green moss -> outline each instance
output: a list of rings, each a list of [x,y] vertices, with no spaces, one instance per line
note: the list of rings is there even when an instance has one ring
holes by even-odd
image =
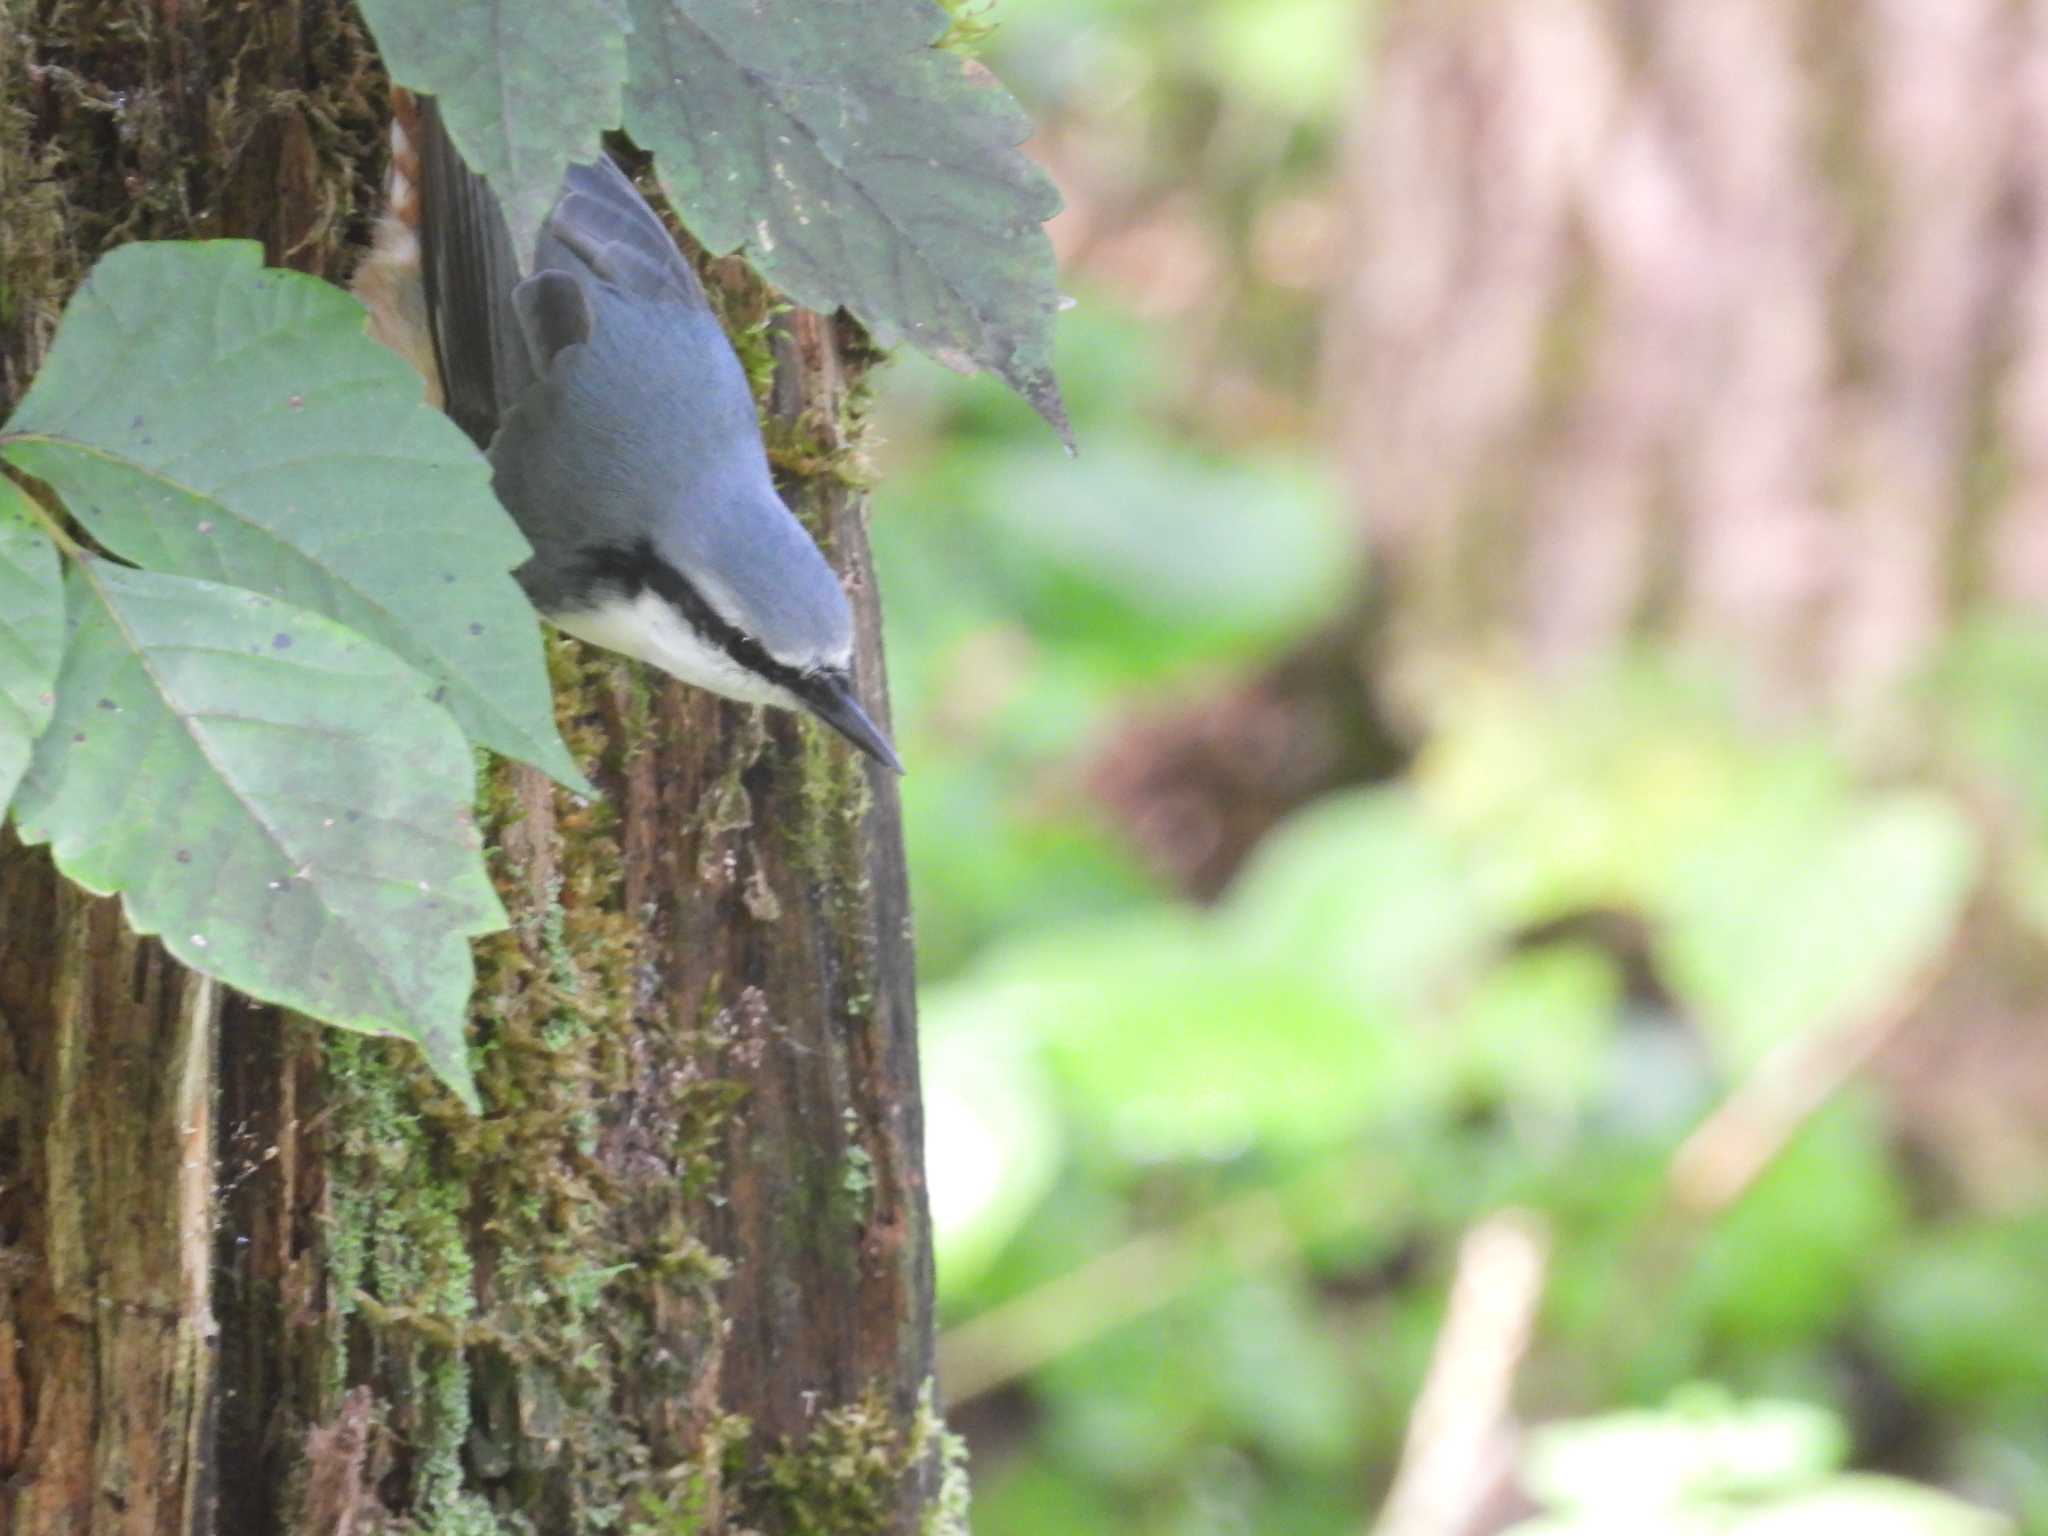
[[[861,1401],[821,1413],[816,1431],[800,1445],[770,1454],[749,1493],[748,1515],[792,1536],[882,1536],[891,1530],[905,1480],[937,1471],[939,1490],[920,1527],[922,1536],[966,1536],[967,1490],[964,1443],[948,1431],[935,1405],[935,1384],[926,1381],[910,1424],[903,1427],[878,1391],[871,1390]]]
[[[824,1412],[817,1428],[803,1445],[772,1454],[766,1461],[754,1506],[773,1510],[778,1523],[793,1536],[884,1536],[890,1529],[900,1486],[912,1463],[905,1454],[903,1430],[879,1395],[871,1394],[860,1402]]]
[[[673,1493],[658,1495],[643,1490],[638,1496],[635,1514],[626,1536],[701,1536],[712,1529],[710,1522],[714,1505],[714,1495],[706,1481],[698,1474],[692,1477],[685,1487]]]
[[[724,282],[715,284],[710,291],[718,295],[720,315],[758,403],[764,407],[771,397],[777,368],[773,321],[793,308],[748,269],[741,268]],[[740,266],[734,258],[724,265],[729,269]],[[764,422],[764,428],[772,429],[772,422]]]
[[[479,944],[474,1037],[485,1116],[457,1112],[405,1054],[373,1039],[336,1038],[327,1069],[338,1139],[330,1159],[330,1280],[352,1317],[347,1360],[334,1385],[368,1379],[385,1399],[404,1461],[415,1528],[439,1536],[526,1528],[576,1532],[620,1529],[650,1474],[650,1448],[617,1411],[622,1388],[680,1396],[696,1386],[694,1359],[674,1360],[675,1381],[649,1380],[651,1293],[692,1296],[706,1330],[718,1326],[714,1290],[726,1268],[665,1200],[640,1223],[619,1220],[623,1191],[598,1153],[604,1106],[627,1099],[651,1042],[635,1009],[647,963],[644,934],[623,910],[623,860],[615,802],[547,790],[554,814],[543,848],[520,822],[539,785],[524,770],[496,764],[487,771],[480,815],[513,929]],[[556,641],[549,653],[563,734],[588,762],[603,749],[605,725],[646,705],[624,663]],[[678,1152],[685,1187],[711,1186],[729,1094],[712,1084],[642,1111],[648,1133]],[[540,885],[508,847],[558,873]]]
[[[840,739],[827,728],[807,719],[803,723],[802,760],[797,805],[800,813],[778,828],[785,838],[792,864],[815,883],[833,886],[856,898],[863,891],[865,879],[858,828],[872,807],[872,790],[862,758],[844,749]]]
[[[875,1186],[872,1156],[857,1142],[850,1146],[845,1158],[841,1182],[842,1191],[852,1209],[852,1219],[856,1225],[864,1224],[871,1213]]]
[[[874,470],[863,453],[843,445],[841,425],[817,411],[806,412],[792,420],[772,420],[764,424],[764,442],[771,464],[784,479],[811,482],[830,481],[857,491],[869,489],[874,482]]]
[[[336,1128],[328,1160],[330,1284],[334,1309],[345,1318],[360,1315],[370,1326],[348,1331],[366,1358],[335,1360],[334,1394],[357,1369],[405,1389],[386,1394],[391,1426],[414,1451],[414,1506],[431,1518],[462,1488],[461,1449],[469,1428],[468,1375],[463,1351],[474,1312],[474,1269],[466,1232],[471,1195],[447,1153],[447,1125],[429,1126],[430,1106],[441,1104],[448,1119],[462,1120],[410,1051],[386,1041],[335,1033],[326,1052],[328,1101]]]
[[[948,1428],[936,1404],[936,1382],[928,1377],[921,1388],[911,1434],[914,1461],[930,1456],[936,1460],[937,1488],[920,1524],[920,1536],[969,1536],[970,1483],[968,1473],[968,1448],[965,1439]]]
[[[476,1527],[474,1518],[463,1511],[476,1507],[477,1501],[465,1495],[460,1452],[470,1424],[469,1399],[470,1374],[460,1348],[441,1352],[428,1368],[426,1393],[428,1437],[418,1447],[415,1502],[435,1532],[466,1532]],[[496,1522],[486,1508],[482,1511],[490,1523],[481,1529],[496,1533]]]
[[[473,1495],[459,1494],[434,1508],[423,1528],[423,1536],[510,1536],[510,1529],[484,1500]]]

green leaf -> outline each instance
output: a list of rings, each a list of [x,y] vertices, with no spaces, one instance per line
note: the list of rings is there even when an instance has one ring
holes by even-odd
[[[58,553],[48,537],[34,522],[24,493],[10,481],[0,476],[0,816],[4,814],[30,758],[31,749],[50,721],[64,637],[64,602]]]
[[[1761,1509],[1736,1511],[1723,1529],[1725,1536],[1813,1536],[1817,1533],[1853,1533],[1857,1536],[2015,1536],[2013,1525],[2001,1515],[1971,1505],[1940,1489],[1917,1485],[1900,1478],[1862,1474],[1835,1477],[1809,1491],[1772,1502]]]
[[[1755,1357],[1775,1348],[1789,1351],[1845,1325],[1873,1276],[1884,1272],[1892,1246],[1908,1219],[1908,1200],[1888,1143],[1890,1128],[1872,1106],[1852,1096],[1827,1108],[1778,1156],[1736,1206],[1704,1234],[1674,1297],[1674,1315],[1690,1325],[1672,1331],[1689,1337],[1702,1331]]]
[[[1481,683],[1444,697],[1438,731],[1417,770],[1418,789],[1436,817],[1464,843],[1476,877],[1503,916],[1522,925],[1539,926],[1589,909],[1639,907],[1652,900],[1673,867],[1721,836],[1725,822],[1755,804],[1826,806],[1846,793],[1845,774],[1827,755],[1805,748],[1783,748],[1751,738],[1725,701],[1667,659],[1653,653],[1627,656],[1564,691],[1517,682]]]
[[[1827,1479],[1808,1490],[1763,1502],[1701,1503],[1652,1512],[1637,1509],[1591,1512],[1555,1519],[1538,1519],[1514,1525],[1505,1536],[1676,1536],[1889,1536],[2015,1536],[2014,1526],[2003,1516],[1971,1505],[1943,1491],[1887,1476],[1851,1474]]]
[[[2011,801],[2021,823],[2008,834],[2010,846],[1992,871],[2019,916],[2037,931],[2048,930],[2048,629],[2035,616],[1997,613],[1964,619],[1925,680],[1932,715],[1922,733],[1973,778],[1992,778],[2002,802]]]
[[[1414,1015],[1396,1002],[1364,1007],[1322,978],[1246,953],[1207,917],[1168,910],[1016,947],[978,976],[947,990],[950,1007],[971,1002],[988,1022],[1043,1035],[1051,1066],[1125,1151],[1138,1158],[1210,1157],[1254,1142],[1292,1148],[1328,1145],[1371,1126],[1429,1113],[1437,1097],[1440,1064],[1410,1049]]]
[[[1611,1049],[1619,1017],[1624,985],[1616,961],[1606,951],[1584,944],[1548,943],[1507,956],[1475,983],[1447,1036],[1465,1090],[1499,1100],[1520,1114],[1537,1114],[1567,1122],[1591,1103],[1613,1069]]]
[[[2048,1402],[2048,1334],[2040,1326],[2042,1295],[2041,1255],[2048,1252],[2048,1208],[2013,1216],[1953,1223],[1917,1231],[1876,1277],[1870,1344],[1896,1378],[1919,1399],[1931,1399],[1959,1412],[1976,1413],[2001,1404],[2024,1413]]]
[[[1721,827],[1719,836],[1679,865],[1659,903],[1665,923],[1656,945],[1662,968],[1676,991],[1694,1007],[1723,1060],[1751,1064],[1777,1043],[1807,1030],[1835,1026],[1893,1002],[1938,955],[1961,921],[1983,861],[1975,830],[1957,806],[1928,792],[1901,792],[1844,805],[1825,815],[1764,803]]]
[[[1024,1041],[1012,1029],[988,1028],[968,997],[961,1007],[921,1004],[928,1015],[920,1061],[924,1097],[929,1190],[941,1296],[949,1300],[966,1293],[1038,1207],[1053,1184],[1062,1149],[1061,1132],[1048,1087]]]
[[[383,648],[318,615],[268,597],[213,583],[143,572],[97,560],[75,566],[68,591],[73,628],[58,683],[56,716],[37,747],[15,813],[25,841],[50,844],[60,869],[88,890],[120,894],[131,927],[158,935],[179,960],[255,996],[349,1028],[414,1039],[446,1083],[475,1108],[462,1031],[473,973],[467,937],[505,926],[471,817],[474,759],[454,723],[426,697],[429,683]]]
[[[1523,1475],[1524,1486],[1548,1507],[1562,1510],[1623,1511],[1641,1515],[1710,1497],[1757,1496],[1805,1485],[1835,1469],[1847,1450],[1847,1436],[1834,1416],[1819,1408],[1786,1400],[1736,1404],[1719,1388],[1702,1385],[1680,1394],[1668,1409],[1621,1412],[1578,1422],[1547,1426],[1531,1435]]]
[[[1255,1446],[1280,1467],[1341,1469],[1355,1459],[1360,1441],[1361,1395],[1356,1389],[1356,1368],[1347,1348],[1349,1331],[1322,1310],[1305,1276],[1289,1282],[1253,1277],[1216,1295],[1209,1307],[1212,1321],[1203,1330],[1205,1352],[1211,1355],[1219,1409],[1236,1438]]]
[[[1029,118],[983,68],[930,45],[948,28],[948,16],[930,0],[790,0],[768,7],[749,0],[630,0],[635,29],[626,99],[626,129],[656,155],[658,171],[691,231],[716,253],[745,247],[749,259],[797,302],[821,311],[847,307],[887,346],[904,339],[952,366],[999,372],[1071,443],[1071,432],[1051,366],[1051,327],[1059,303],[1051,245],[1041,225],[1060,210],[1059,196],[1046,175],[1016,148],[1030,135]]]
[[[1074,465],[1027,447],[989,457],[987,508],[1006,553],[1004,580],[1015,587],[1035,576],[1041,586],[1040,611],[1075,629],[1104,606],[1119,633],[1105,637],[1141,650],[1148,630],[1179,641],[1208,635],[1213,649],[1240,656],[1246,643],[1296,635],[1339,608],[1354,570],[1333,486],[1312,468],[1277,456],[1239,455],[1228,461],[1197,455],[1176,444],[1129,439],[1105,444]],[[1098,602],[1074,602],[1076,585],[1102,594]]]
[[[255,243],[126,245],[101,260],[73,300],[33,388],[0,438],[6,457],[59,490],[69,511],[108,549],[147,568],[245,587],[324,614],[388,647],[445,686],[447,707],[475,740],[587,791],[555,729],[536,617],[510,573],[531,551],[491,492],[489,466],[448,419],[424,404],[417,375],[366,335],[362,307],[341,290],[301,274],[264,269]]]
[[[449,134],[471,168],[486,177],[501,203],[522,262],[530,261],[536,232],[558,196],[568,163],[589,160],[598,150],[601,133],[618,126],[627,67],[626,34],[632,29],[616,0],[361,0],[361,8],[395,83],[435,96]]]
[[[1460,852],[1404,789],[1369,789],[1333,794],[1298,811],[1259,844],[1217,913],[1236,943],[1280,974],[1319,977],[1337,994],[1366,1009],[1392,1000],[1412,1007],[1441,992],[1447,982],[1474,968],[1496,933],[1476,893]]]

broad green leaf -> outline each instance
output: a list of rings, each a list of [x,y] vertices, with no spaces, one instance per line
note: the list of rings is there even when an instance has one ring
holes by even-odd
[[[1032,1392],[1046,1409],[1045,1441],[1056,1460],[1097,1479],[1129,1486],[1157,1485],[1212,1435],[1215,1390],[1208,1297],[1180,1296],[1053,1360],[1033,1377]],[[1107,1525],[1076,1528],[1092,1532],[1125,1530],[1127,1514]],[[1216,1254],[1216,1274],[1229,1273],[1229,1254]]]
[[[986,1010],[983,1017],[1044,1040],[1055,1071],[1132,1155],[1145,1158],[1215,1156],[1254,1141],[1284,1147],[1317,1146],[1340,1140],[1374,1124],[1427,1112],[1437,1100],[1443,1064],[1412,1048],[1413,1014],[1398,1005],[1363,1006],[1323,979],[1246,953],[1206,916],[1165,911],[1017,947],[945,995]]]
[[[2022,812],[2020,832],[1992,873],[2009,890],[2012,907],[2037,931],[2048,930],[2048,630],[2035,615],[1999,614],[1965,619],[1926,678],[1926,691],[1935,715],[1925,729],[1926,738],[1976,774],[1992,777]]]
[[[601,134],[619,125],[627,61],[626,37],[631,27],[618,0],[361,0],[361,7],[394,82],[436,96],[447,131],[471,168],[486,177],[502,205],[522,263],[530,260],[536,233],[559,194],[569,162],[589,160],[598,150]]]
[[[1060,209],[1058,194],[1045,174],[1016,148],[1030,135],[1029,118],[983,68],[931,46],[950,22],[932,0],[778,0],[630,0],[634,24],[624,126],[648,150],[686,225],[714,252],[739,249],[798,303],[823,311],[845,306],[887,346],[904,339],[954,367],[997,371],[1071,442],[1065,410],[1051,369],[1051,332],[1058,301],[1052,250],[1042,225]]]
[[[304,275],[264,268],[253,242],[126,245],[102,259],[72,301],[34,386],[0,437],[5,457],[58,489],[71,513],[108,549],[146,568],[245,587],[324,614],[388,647],[444,685],[448,709],[476,741],[586,789],[556,732],[535,613],[509,574],[531,551],[491,493],[489,466],[447,418],[424,404],[417,375],[366,335],[362,307],[343,291]]]
[[[1297,812],[1260,843],[1219,910],[1220,921],[1242,949],[1282,974],[1321,977],[1334,992],[1364,1009],[1393,1000],[1414,1004],[1441,992],[1447,982],[1472,967],[1495,934],[1455,845],[1423,812],[1415,798],[1405,791],[1373,789],[1334,794]]]
[[[1834,1024],[1889,1002],[1934,958],[1956,926],[1978,876],[1982,850],[1957,807],[1933,795],[1878,796],[1860,792],[1845,760],[1816,741],[1778,740],[1743,728],[1733,712],[1664,663],[1641,657],[1556,698],[1530,688],[1474,689],[1447,707],[1448,723],[1417,769],[1421,797],[1462,844],[1475,881],[1502,916],[1536,925],[1611,906],[1651,918],[1663,973],[1703,1023],[1722,1063],[1741,1068],[1793,1033]]]
[[[1888,1150],[1889,1127],[1873,1107],[1852,1094],[1820,1115],[1771,1163],[1737,1205],[1703,1235],[1675,1299],[1674,1316],[1696,1325],[1671,1329],[1674,1337],[1700,1334],[1759,1356],[1774,1347],[1787,1349],[1846,1325],[1864,1287],[1879,1273],[1908,1216],[1907,1195]]]
[[[2041,1327],[2043,1296],[2042,1256],[2048,1253],[2048,1209],[2037,1209],[2020,1216],[1947,1223],[1914,1233],[1876,1277],[1869,1335],[1874,1352],[1912,1395],[1970,1413],[2002,1405],[2025,1412],[2048,1402],[2048,1331]]]
[[[1538,926],[1591,908],[1638,908],[1651,899],[1675,865],[1720,837],[1725,821],[1764,801],[1807,815],[1846,794],[1846,774],[1823,752],[1757,740],[1743,731],[1728,704],[1668,660],[1653,654],[1625,657],[1604,672],[1563,690],[1520,680],[1480,683],[1442,696],[1440,727],[1417,769],[1418,791],[1436,817],[1464,843],[1477,880],[1503,916]]]
[[[1340,1468],[1356,1461],[1362,1405],[1356,1389],[1356,1363],[1347,1345],[1350,1331],[1329,1317],[1306,1278],[1251,1278],[1218,1294],[1210,1305],[1211,1320],[1203,1334],[1211,1354],[1219,1409],[1234,1438],[1258,1447],[1279,1466]]]
[[[921,1055],[930,1200],[941,1296],[949,1299],[965,1293],[1033,1213],[1051,1187],[1061,1153],[1061,1132],[1049,1089],[1026,1043],[980,1016],[970,1003],[951,1009],[943,1002],[922,1004],[928,1016]]]
[[[1804,1491],[1765,1501],[1700,1502],[1650,1512],[1639,1509],[1589,1511],[1555,1519],[1541,1518],[1513,1525],[1505,1536],[2014,1536],[2015,1527],[2002,1515],[1974,1506],[1944,1491],[1888,1476],[1853,1474],[1830,1478]]]
[[[1631,1512],[1640,1515],[1710,1497],[1758,1496],[1804,1485],[1833,1471],[1847,1451],[1847,1436],[1833,1414],[1795,1401],[1737,1404],[1718,1388],[1702,1385],[1679,1395],[1668,1409],[1624,1412],[1542,1428],[1531,1435],[1523,1473],[1524,1486],[1548,1507],[1563,1510]]]
[[[1725,1527],[1726,1536],[2014,1536],[2014,1527],[2005,1517],[1967,1503],[1945,1491],[1886,1476],[1855,1474],[1833,1478],[1810,1490],[1778,1500],[1758,1509],[1735,1511]]]
[[[1836,1026],[1891,1003],[1937,956],[1961,920],[1982,860],[1975,833],[1958,807],[1930,793],[1904,792],[1847,804],[1818,817],[1763,803],[1722,826],[1717,837],[1679,864],[1656,904],[1664,921],[1656,946],[1664,974],[1698,1016],[1724,1062],[1751,1064],[1776,1044],[1803,1031]]]
[[[1143,653],[1152,631],[1181,651],[1205,635],[1213,650],[1241,656],[1246,642],[1295,635],[1337,610],[1355,573],[1355,562],[1330,482],[1311,468],[1279,457],[1211,459],[1174,444],[1139,440],[1107,444],[1072,464],[1026,447],[990,457],[988,509],[1005,553],[1003,581],[1013,588],[1036,576],[1041,613],[1071,632],[1099,612],[1113,630],[1104,639]]]
[[[50,721],[64,637],[64,598],[57,551],[47,535],[32,521],[23,492],[10,481],[0,476],[0,816],[4,814],[30,758],[31,748]]]
[[[1620,1017],[1623,981],[1611,954],[1587,944],[1548,943],[1505,957],[1475,983],[1448,1032],[1462,1085],[1468,1092],[1499,1100],[1519,1114],[1536,1114],[1567,1122],[1587,1109],[1613,1070],[1611,1047]]]
[[[59,681],[55,719],[37,746],[15,814],[26,841],[50,844],[60,869],[91,891],[120,894],[132,928],[161,936],[180,961],[253,995],[349,1028],[415,1039],[438,1074],[474,1108],[462,1029],[473,976],[468,937],[504,926],[471,817],[475,762],[457,727],[426,695],[431,684],[380,646],[312,612],[231,586],[133,570],[99,560],[75,568],[67,588],[72,629]]]

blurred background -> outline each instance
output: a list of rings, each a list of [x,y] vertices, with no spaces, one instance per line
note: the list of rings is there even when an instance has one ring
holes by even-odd
[[[921,948],[945,1394],[971,1446],[979,1536],[1579,1533],[1913,1536],[2048,1532],[2048,13],[2043,0],[1002,0],[958,29],[1029,107],[1069,208],[1053,228],[1069,293],[1057,357],[1083,450],[1072,462],[1019,401],[905,357],[875,402],[878,546]]]

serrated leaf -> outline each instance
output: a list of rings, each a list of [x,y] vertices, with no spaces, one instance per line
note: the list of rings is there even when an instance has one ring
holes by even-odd
[[[511,0],[361,0],[361,7],[394,82],[437,97],[445,127],[470,167],[486,178],[502,204],[521,262],[530,261],[536,232],[558,196],[569,161],[587,161],[596,151],[602,133],[618,126],[627,67],[626,34],[632,29],[621,0],[546,0],[542,5]]]
[[[458,728],[426,695],[431,684],[382,647],[310,611],[226,585],[132,570],[101,560],[75,566],[67,588],[73,625],[57,690],[57,714],[36,748],[15,815],[25,840],[50,844],[59,867],[82,887],[120,897],[132,928],[161,938],[177,959],[247,993],[345,1027],[416,1040],[439,1075],[474,1108],[463,1030],[473,971],[467,938],[505,926],[470,814],[475,764]]]
[[[147,568],[246,587],[322,613],[378,641],[446,686],[447,707],[475,740],[587,790],[555,730],[536,617],[509,573],[531,550],[491,493],[489,465],[446,417],[424,404],[417,375],[365,333],[362,306],[337,288],[301,274],[265,269],[253,242],[130,244],[102,259],[68,307],[51,352],[0,442],[7,458],[57,488],[68,508],[106,548]]]
[[[1071,445],[1071,432],[1051,366],[1051,332],[1058,304],[1052,248],[1042,226],[1061,206],[1046,173],[1016,148],[1031,134],[1030,119],[982,67],[930,46],[949,26],[947,15],[930,0],[779,0],[632,0],[635,36],[626,95],[626,128],[648,150],[686,225],[715,253],[739,249],[795,301],[819,311],[847,307],[887,346],[902,338],[955,367],[992,369],[1019,391]]]
[[[64,600],[58,553],[47,535],[33,522],[24,493],[10,481],[0,476],[0,816],[4,814],[30,758],[31,749],[50,721],[64,637]]]

